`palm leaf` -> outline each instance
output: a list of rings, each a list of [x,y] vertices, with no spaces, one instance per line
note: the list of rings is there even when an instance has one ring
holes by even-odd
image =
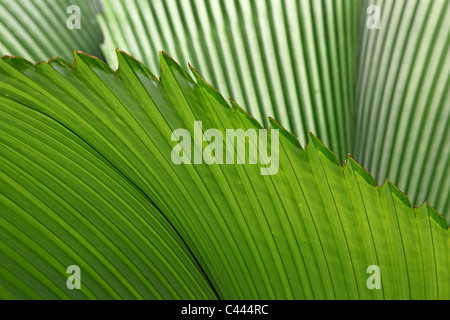
[[[97,0],[90,1],[78,0],[0,0],[0,31],[2,35],[0,39],[0,55],[16,55],[37,62],[46,60],[58,56],[68,60],[72,59],[72,50],[83,50],[103,59],[100,45],[103,40],[102,33],[96,19],[96,15],[101,9],[101,3]],[[76,5],[80,10],[80,29],[69,29],[66,23],[74,11],[69,9]]]
[[[360,63],[357,88],[355,127],[356,136],[354,155],[361,163],[373,173],[379,184],[388,176],[417,203],[427,200],[450,219],[450,209],[450,128],[450,2],[445,0],[429,1],[405,1],[375,1],[382,9],[382,29],[374,31],[364,28],[360,40]],[[364,1],[363,7],[369,5],[369,1]]]
[[[415,209],[405,195],[389,182],[378,188],[373,179],[350,157],[342,168],[336,157],[312,134],[307,149],[302,149],[296,138],[272,120],[268,138],[279,136],[279,172],[274,175],[260,175],[264,165],[175,165],[170,156],[176,143],[171,139],[174,129],[185,128],[195,136],[194,121],[202,121],[203,131],[214,128],[225,134],[225,129],[263,129],[236,104],[230,105],[193,70],[196,82],[166,54],[161,55],[161,80],[156,79],[144,65],[126,54],[118,52],[120,68],[115,72],[100,61],[85,54],[76,53],[76,68],[60,59],[35,65],[18,58],[6,57],[0,60],[0,156],[2,160],[0,184],[0,237],[0,297],[5,298],[25,297],[36,298],[61,297],[168,298],[279,299],[449,299],[449,230],[445,219],[427,205]],[[80,265],[87,275],[82,282],[85,287],[79,293],[65,289],[65,269],[68,264]],[[372,265],[381,267],[382,290],[368,290],[366,269]],[[257,141],[251,136],[247,145],[257,145]]]

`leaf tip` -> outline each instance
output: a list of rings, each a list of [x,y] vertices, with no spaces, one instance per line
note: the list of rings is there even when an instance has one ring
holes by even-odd
[[[426,204],[426,205],[428,212],[429,217],[438,224],[438,225],[447,230],[449,230],[449,224],[445,217],[440,214],[431,206],[427,203]]]
[[[264,129],[263,125],[258,121],[243,108],[236,102],[231,98],[229,98],[230,101],[233,109],[237,112],[243,116],[249,121],[256,127],[260,129]]]
[[[334,164],[340,167],[340,163],[335,154],[323,144],[323,142],[319,140],[317,136],[311,132],[310,131],[308,135],[309,137],[309,141],[308,146],[311,142],[313,144],[315,148],[319,151]]]
[[[268,119],[270,126],[270,130],[273,129],[279,130],[286,138],[296,146],[302,148],[302,147],[297,137],[284,127],[277,121],[273,118],[272,117],[268,117]]]
[[[160,51],[160,71],[161,77],[162,79],[165,70],[171,70],[169,71],[173,73],[175,72],[180,75],[186,80],[190,82],[194,82],[194,81],[185,68],[184,68],[177,62],[168,54],[164,51]]]
[[[365,169],[355,160],[349,155],[348,156],[345,165],[350,166],[354,172],[358,173],[359,177],[360,176],[367,182],[372,186],[378,187],[375,181],[375,180],[371,174]]]
[[[413,208],[412,204],[408,196],[404,193],[393,183],[388,179],[386,179],[386,183],[385,183],[389,188],[391,192],[391,194],[395,195],[397,198],[410,208]]]

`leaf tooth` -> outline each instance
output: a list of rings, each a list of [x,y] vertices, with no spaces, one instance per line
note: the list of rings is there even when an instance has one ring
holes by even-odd
[[[394,195],[406,205],[410,208],[414,208],[413,207],[410,200],[408,196],[404,193],[394,184],[389,180],[387,179],[385,184],[388,186],[391,191],[391,195],[392,193]]]
[[[440,214],[431,206],[427,203],[426,204],[428,211],[429,217],[438,224],[438,225],[447,230],[449,230],[449,224],[445,217]]]
[[[203,89],[207,92],[218,102],[227,109],[232,109],[223,96],[219,93],[217,89],[216,89],[203,78],[189,63],[189,67],[195,78],[197,82],[199,87]]]
[[[103,61],[98,58],[94,56],[81,51],[74,51],[74,55],[75,61],[74,66],[80,71],[84,70],[85,69],[83,64],[87,65],[89,69],[96,72],[98,70],[111,74],[115,74],[117,73]]]
[[[117,49],[116,52],[118,60],[118,67],[117,72],[119,75],[126,71],[124,71],[125,64],[126,65],[128,65],[130,70],[135,73],[140,71],[141,72],[142,72],[153,80],[159,81],[155,75],[140,61],[123,50]]]
[[[367,182],[371,185],[376,187],[377,185],[372,175],[365,169],[355,160],[350,156],[348,156],[348,161],[346,161],[345,166],[350,166],[353,171],[357,173]]]
[[[161,79],[164,75],[163,74],[164,67],[163,69],[164,62],[167,65],[172,72],[175,71],[180,75],[187,81],[195,83],[191,76],[188,73],[184,68],[180,65],[169,55],[166,52],[162,51],[160,53],[161,74]]]
[[[340,163],[335,154],[322,143],[312,132],[309,132],[309,140],[307,148],[312,143],[316,149],[326,156],[331,162],[339,166],[340,166]]]
[[[26,69],[27,70],[35,65],[31,62],[23,58],[15,56],[10,56],[6,55],[1,57],[0,62],[0,71],[1,73],[3,68],[1,65],[3,64],[7,64],[13,67],[17,70],[23,73]]]
[[[238,104],[233,100],[230,97],[230,101],[233,109],[236,110],[237,113],[242,116],[247,120],[254,126],[258,129],[264,129],[264,126],[244,109]]]
[[[298,147],[302,148],[302,147],[297,137],[288,130],[281,125],[281,124],[271,117],[268,117],[268,119],[270,126],[270,130],[275,129],[275,130],[279,130],[283,136],[284,135],[287,138],[289,142],[293,143],[296,147]]]

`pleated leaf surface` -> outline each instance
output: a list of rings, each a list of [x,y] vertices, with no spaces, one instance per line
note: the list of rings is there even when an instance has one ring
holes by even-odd
[[[238,106],[225,100],[192,69],[195,79],[165,54],[161,55],[161,80],[154,77],[144,65],[122,52],[118,52],[119,68],[117,73],[99,60],[82,53],[75,53],[75,67],[61,59],[35,65],[20,58],[3,57],[0,64],[0,298],[107,298],[286,299],[449,299],[449,233],[447,221],[426,203],[417,209],[390,181],[379,188],[370,175],[350,157],[342,167],[334,155],[311,133],[308,146],[304,150],[295,137],[273,120],[268,132]],[[171,152],[178,142],[171,138],[176,129],[188,129],[192,150],[208,150],[208,143],[198,138],[200,120],[202,133],[215,128],[225,137],[232,130],[257,130],[260,136],[266,134],[271,148],[279,140],[279,148],[273,148],[271,156],[279,159],[279,170],[274,175],[261,175],[264,164],[174,164]],[[83,273],[81,290],[67,290],[67,265],[79,265]],[[369,290],[367,283],[369,266],[380,266],[381,290]],[[246,147],[258,146],[258,140],[249,134]],[[223,156],[237,150],[223,146]]]

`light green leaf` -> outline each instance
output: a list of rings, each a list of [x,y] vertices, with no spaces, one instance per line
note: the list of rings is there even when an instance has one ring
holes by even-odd
[[[271,154],[279,158],[279,171],[273,175],[261,175],[262,164],[174,165],[170,155],[176,144],[171,138],[174,130],[187,128],[192,138],[195,134],[195,121],[202,121],[202,132],[217,128],[224,136],[226,129],[263,129],[260,125],[233,102],[231,106],[193,70],[196,82],[167,55],[161,54],[161,81],[157,80],[144,65],[122,52],[118,52],[120,68],[116,73],[100,61],[85,54],[76,53],[76,68],[60,59],[35,65],[18,58],[0,59],[0,157],[3,162],[0,168],[0,297],[77,297],[146,298],[194,296],[198,298],[249,299],[450,299],[449,232],[446,220],[427,205],[414,209],[407,197],[389,182],[378,188],[370,175],[350,158],[342,168],[334,155],[311,133],[308,148],[302,149],[297,139],[272,120],[268,138],[272,147],[279,135],[279,149]],[[78,293],[64,289],[67,264],[79,264],[87,275],[83,283],[86,287]],[[367,285],[369,266],[379,266],[381,274],[381,290],[370,290]],[[246,147],[259,143],[251,136]]]
[[[386,176],[393,181],[413,199],[414,203],[429,202],[450,220],[450,28],[450,1],[445,0],[427,1],[421,0],[386,1],[364,1],[363,7],[373,4],[379,5],[382,11],[380,30],[362,29],[360,44],[359,72],[356,91],[355,142],[354,157],[373,173],[377,182],[382,183]]]
[[[97,0],[8,0],[0,0],[0,56],[7,55],[19,56],[35,62],[43,61],[58,56],[70,61],[73,56],[73,50],[82,50],[103,59],[100,45],[103,40],[102,33],[96,19],[96,15],[101,9],[101,2]],[[74,15],[79,8],[79,29],[69,29],[68,25],[72,28],[75,24]]]

